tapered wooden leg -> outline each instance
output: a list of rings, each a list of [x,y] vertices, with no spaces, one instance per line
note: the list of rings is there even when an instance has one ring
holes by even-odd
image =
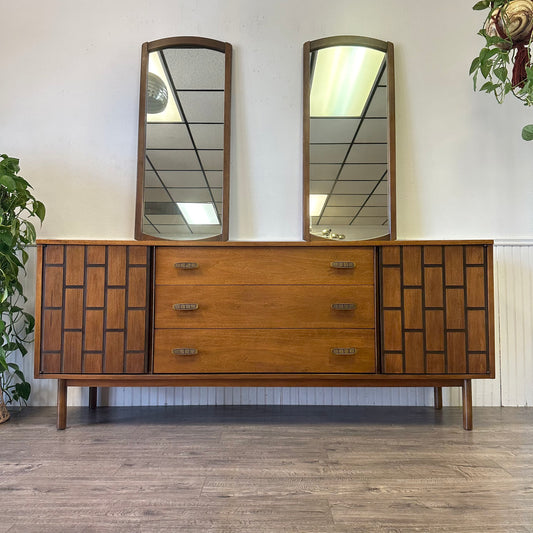
[[[97,387],[89,387],[89,408],[92,409],[96,409],[97,405]]]
[[[434,387],[434,405],[435,409],[439,410],[442,409],[442,387]]]
[[[471,379],[465,379],[463,383],[462,391],[463,399],[463,426],[465,430],[472,430],[473,425],[472,420],[472,396]]]
[[[63,430],[66,428],[67,414],[67,381],[63,379],[58,379],[57,405],[57,430]]]

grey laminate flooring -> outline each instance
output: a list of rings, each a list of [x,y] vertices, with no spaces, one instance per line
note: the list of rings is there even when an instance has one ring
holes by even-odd
[[[463,431],[461,409],[346,407],[285,407],[196,407],[100,408],[95,412],[80,408],[69,408],[68,430],[56,432],[54,408],[26,408],[0,427],[0,533],[85,532],[302,532],[306,533],[345,532],[533,532],[533,408],[474,408],[474,431]]]

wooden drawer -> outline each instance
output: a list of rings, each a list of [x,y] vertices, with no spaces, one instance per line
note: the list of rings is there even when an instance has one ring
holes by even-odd
[[[367,247],[312,248],[290,247],[269,247],[255,246],[250,248],[229,247],[225,248],[181,247],[161,247],[156,249],[156,284],[175,285],[221,284],[225,285],[268,284],[358,284],[369,285],[374,283],[374,249]],[[333,268],[331,262],[354,262],[354,268]],[[175,263],[196,263],[198,268],[190,269],[176,268]]]
[[[225,329],[220,330],[200,329],[183,329],[181,330],[156,330],[155,335],[154,358],[154,372],[186,374],[193,373],[374,373],[376,369],[374,342],[374,331],[367,329],[351,330],[347,329],[337,330],[324,329],[320,330],[292,329],[265,330],[261,329]],[[196,350],[197,354],[183,355],[173,353],[174,349],[189,350]],[[355,350],[354,354],[334,355],[332,349],[341,349],[347,352]]]
[[[374,328],[374,288],[370,286],[319,285],[315,286],[296,285],[291,286],[262,285],[258,286],[160,286],[156,287],[155,328]],[[174,304],[195,304],[199,307],[194,310],[174,310]],[[338,310],[331,307],[339,304],[355,304],[356,308],[352,310]]]

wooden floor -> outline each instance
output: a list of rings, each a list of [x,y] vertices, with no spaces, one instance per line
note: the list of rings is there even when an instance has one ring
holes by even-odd
[[[67,431],[56,431],[54,408],[28,408],[13,415],[10,421],[0,426],[0,533],[87,532],[279,532],[325,533],[330,532],[533,532],[533,408],[474,408],[474,431],[463,431],[461,408],[442,409],[403,407],[206,407],[100,408],[96,411],[70,407]]]

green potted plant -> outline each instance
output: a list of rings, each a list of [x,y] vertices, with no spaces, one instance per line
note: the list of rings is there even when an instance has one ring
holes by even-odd
[[[18,364],[13,361],[13,356],[18,352],[23,356],[27,354],[26,345],[32,341],[35,321],[33,316],[24,310],[24,304],[27,300],[18,276],[23,274],[29,257],[26,248],[35,242],[36,236],[35,228],[30,219],[36,217],[42,222],[45,216],[45,208],[42,202],[36,200],[32,193],[32,187],[20,174],[19,160],[3,154],[0,157],[0,404],[17,402],[27,402],[31,388]]]
[[[498,102],[502,103],[505,97],[510,94],[523,101],[526,106],[533,106],[533,68],[531,62],[531,50],[533,26],[533,0],[482,0],[473,5],[474,10],[488,10],[483,26],[478,32],[485,40],[485,44],[478,55],[472,62],[470,70],[474,83],[474,90],[478,89],[479,77],[485,80],[478,90],[493,94]],[[521,137],[525,140],[533,140],[533,124],[524,126]]]

